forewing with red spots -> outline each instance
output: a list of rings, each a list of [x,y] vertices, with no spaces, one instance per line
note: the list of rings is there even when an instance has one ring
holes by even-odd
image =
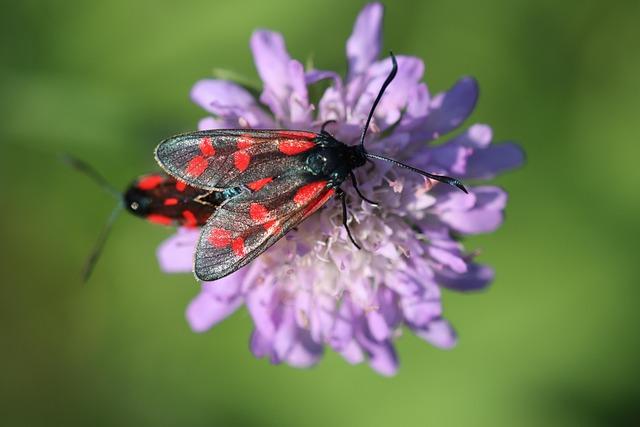
[[[209,130],[184,134],[172,137],[160,143],[156,150],[156,158],[161,167],[170,174],[195,187],[210,190],[229,188],[252,184],[260,185],[264,180],[282,175],[284,171],[288,173],[305,170],[304,154],[316,146],[315,139],[318,135],[312,132],[280,130]]]
[[[280,239],[291,229],[326,203],[335,193],[334,189],[328,187],[328,183],[308,174],[292,174],[273,179],[263,183],[258,191],[248,190],[226,201],[211,217],[203,229],[196,252],[195,273],[198,278],[205,281],[217,280],[237,270],[251,261]]]

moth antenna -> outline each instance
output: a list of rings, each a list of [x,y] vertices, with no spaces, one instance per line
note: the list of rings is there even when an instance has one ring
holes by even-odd
[[[364,154],[367,158],[383,160],[391,163],[397,166],[405,168],[431,179],[451,185],[456,187],[464,192],[468,194],[467,190],[461,182],[457,179],[446,176],[440,175],[435,175],[408,165],[393,159],[382,156],[375,154],[366,153]]]
[[[93,249],[84,266],[82,274],[82,278],[83,284],[87,282],[101,254],[111,230],[114,223],[121,212],[124,206],[121,201],[112,211],[105,224]]]
[[[71,155],[65,153],[60,155],[61,161],[67,165],[89,177],[91,179],[100,187],[119,201],[122,199],[122,194],[114,187],[99,173],[89,164]]]
[[[360,144],[361,149],[364,153],[364,143],[367,131],[369,127],[371,120],[376,108],[386,89],[395,77],[397,73],[398,67],[396,59],[393,53],[390,51],[390,55],[392,63],[392,69],[390,73],[387,77],[382,86],[376,98],[373,103],[361,135]]]
[[[116,199],[118,203],[111,213],[99,236],[97,241],[84,266],[82,273],[82,279],[83,283],[87,282],[101,254],[114,223],[124,207],[123,197],[121,193],[106,180],[97,170],[87,163],[71,155],[64,153],[60,157],[65,164],[82,173],[94,181],[97,185]]]

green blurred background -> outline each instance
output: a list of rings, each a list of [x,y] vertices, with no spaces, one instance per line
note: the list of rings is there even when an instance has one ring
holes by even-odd
[[[120,188],[140,173],[156,169],[150,152],[162,137],[194,128],[203,113],[187,99],[192,84],[218,66],[233,70],[258,81],[248,46],[249,34],[259,26],[283,32],[292,56],[303,60],[312,54],[318,68],[345,70],[344,45],[363,2],[237,1],[89,1],[3,2],[0,18],[0,141],[1,207],[0,411],[4,426],[65,425],[299,426],[552,425],[619,425],[640,422],[638,272],[637,236],[640,213],[638,154],[640,3],[636,1],[400,1],[387,3],[384,48],[421,57],[427,64],[426,79],[433,92],[446,89],[461,75],[477,76],[483,92],[471,122],[491,123],[497,140],[520,140],[528,155],[527,167],[496,180],[511,192],[506,224],[496,233],[468,240],[468,248],[482,248],[481,260],[495,267],[498,278],[487,292],[464,295],[446,292],[445,313],[459,331],[460,345],[452,351],[439,351],[407,333],[397,342],[402,367],[396,378],[381,378],[365,365],[351,366],[330,352],[315,369],[299,370],[252,358],[247,345],[251,322],[244,309],[205,335],[193,334],[184,319],[185,306],[198,290],[192,276],[161,274],[153,251],[171,232],[127,216],[120,218],[89,286],[81,286],[78,273],[114,201],[55,159],[64,150],[91,162]]]

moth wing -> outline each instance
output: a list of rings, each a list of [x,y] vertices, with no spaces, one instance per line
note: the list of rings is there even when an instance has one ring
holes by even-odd
[[[291,229],[326,203],[335,193],[335,189],[328,187],[328,182],[308,174],[294,174],[276,178],[257,192],[246,191],[228,200],[212,215],[202,230],[196,252],[195,263],[195,274],[202,281],[213,281],[230,274],[247,264],[275,243]]]
[[[304,131],[272,130],[207,130],[178,135],[162,141],[156,149],[155,156],[158,163],[166,172],[193,187],[210,190],[233,188],[269,177],[274,177],[295,171],[303,171],[305,167],[305,156],[300,155],[315,147],[318,134]]]

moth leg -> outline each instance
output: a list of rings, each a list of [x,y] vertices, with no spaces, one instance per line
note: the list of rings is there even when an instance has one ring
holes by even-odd
[[[358,195],[364,200],[370,204],[376,206],[380,205],[379,204],[378,202],[375,202],[365,197],[360,191],[358,187],[357,181],[354,173],[351,170],[350,174],[353,185]]]
[[[338,122],[335,120],[329,120],[327,121],[326,121],[322,124],[320,133],[323,134],[327,134],[329,133],[325,131],[325,127],[330,124]]]
[[[347,232],[349,238],[355,247],[359,250],[362,248],[356,243],[353,237],[348,226],[347,221],[347,215],[346,196],[345,192],[340,189],[339,188],[337,193],[341,200],[342,206],[342,214],[343,224]]]

